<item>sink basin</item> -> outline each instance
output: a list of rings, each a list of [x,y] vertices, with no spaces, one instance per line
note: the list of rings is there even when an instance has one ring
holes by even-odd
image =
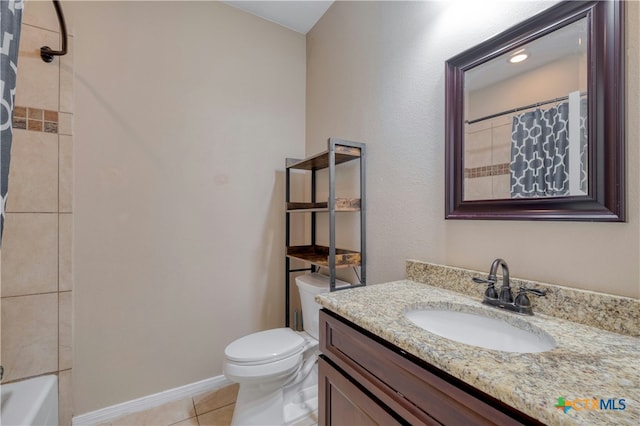
[[[534,353],[547,351],[553,349],[556,345],[555,339],[542,330],[530,331],[515,326],[505,321],[487,316],[477,312],[468,312],[436,308],[421,308],[405,312],[405,317],[419,327],[425,330],[445,338],[466,344],[501,351],[523,353]],[[513,320],[525,322],[517,317]]]

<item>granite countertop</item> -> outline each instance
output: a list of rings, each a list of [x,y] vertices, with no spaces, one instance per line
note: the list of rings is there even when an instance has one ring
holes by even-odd
[[[546,315],[522,316],[483,305],[480,301],[462,294],[410,280],[403,280],[318,295],[315,300],[324,307],[463,381],[544,423],[554,425],[640,425],[640,339]],[[468,311],[482,311],[490,316],[503,319],[522,328],[542,330],[552,336],[558,346],[549,351],[538,353],[511,353],[481,348],[460,343],[435,335],[416,326],[402,315],[407,309],[435,306]],[[556,407],[559,396],[568,401],[583,399],[615,399],[617,408],[621,408],[619,400],[624,399],[625,410],[569,409],[566,413]],[[584,407],[586,403],[579,403],[578,408]]]

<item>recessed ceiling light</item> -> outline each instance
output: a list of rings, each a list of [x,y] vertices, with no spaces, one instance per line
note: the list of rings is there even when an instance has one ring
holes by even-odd
[[[529,57],[529,55],[523,51],[519,51],[521,52],[517,52],[509,58],[509,62],[512,63],[519,63],[525,60]]]

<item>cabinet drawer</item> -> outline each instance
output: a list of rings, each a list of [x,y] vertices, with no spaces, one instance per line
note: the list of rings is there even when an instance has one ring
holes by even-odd
[[[324,310],[320,312],[320,350],[334,363],[370,391],[377,398],[412,424],[433,424],[433,418],[444,425],[479,424],[513,425],[539,423],[524,414],[465,384],[394,346],[372,335],[368,332],[328,311]]]

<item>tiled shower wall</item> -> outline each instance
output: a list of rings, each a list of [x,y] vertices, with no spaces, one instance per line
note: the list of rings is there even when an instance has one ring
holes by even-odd
[[[59,25],[52,2],[27,1],[23,15],[14,116],[14,131],[5,226],[1,256],[1,361],[5,371],[3,383],[45,374],[57,374],[59,379],[59,413],[61,426],[71,424],[72,409],[71,398],[72,347],[72,298],[73,278],[71,261],[72,243],[72,187],[73,37],[69,37],[69,54],[46,64],[39,57],[40,47],[46,45],[57,51],[60,47]]]

